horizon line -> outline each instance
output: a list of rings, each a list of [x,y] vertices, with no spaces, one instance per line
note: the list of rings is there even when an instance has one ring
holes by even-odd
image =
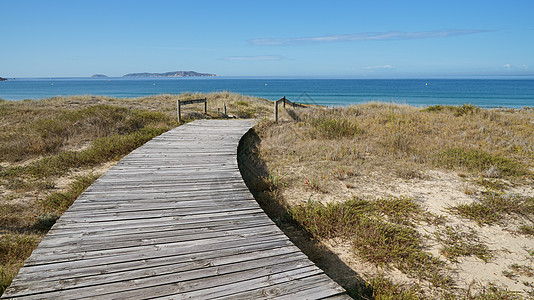
[[[534,73],[530,74],[454,74],[450,75],[446,74],[418,75],[413,74],[411,75],[384,76],[354,75],[219,75],[211,77],[200,76],[182,77],[135,77],[113,76],[100,77],[84,76],[47,76],[3,77],[3,78],[15,80],[18,79],[76,79],[74,78],[99,80],[114,79],[136,80],[143,79],[184,79],[188,80],[195,79],[211,80],[224,79],[255,78],[259,79],[264,78],[272,78],[315,79],[385,79],[438,79],[446,77],[452,79],[460,79],[468,77],[521,77],[534,77]]]

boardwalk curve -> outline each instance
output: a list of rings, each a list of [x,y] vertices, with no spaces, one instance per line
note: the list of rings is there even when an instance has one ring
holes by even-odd
[[[289,299],[349,299],[344,290],[321,271],[282,233],[260,208],[243,181],[237,165],[237,147],[240,139],[254,124],[250,121],[229,121],[201,120],[178,127],[150,141],[124,158],[88,188],[61,217],[34,251],[1,299],[191,299],[262,299],[266,298]]]

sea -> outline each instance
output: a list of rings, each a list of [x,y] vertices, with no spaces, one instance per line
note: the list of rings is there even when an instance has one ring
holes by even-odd
[[[518,108],[534,106],[534,78],[493,79],[340,79],[288,78],[256,78],[242,77],[236,78],[220,76],[216,77],[173,78],[60,78],[13,78],[0,82],[0,99],[8,100],[43,99],[58,96],[83,95],[100,95],[118,98],[143,97],[160,94],[176,94],[200,92],[204,93],[226,91],[273,100],[279,99],[285,96],[289,101],[330,106],[344,106],[374,101],[420,106],[473,104],[482,107],[501,107]]]

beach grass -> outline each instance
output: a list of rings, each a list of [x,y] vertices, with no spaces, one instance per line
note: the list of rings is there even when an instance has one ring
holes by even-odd
[[[87,95],[66,97],[57,97],[35,101],[31,100],[17,101],[0,101],[0,295],[4,291],[32,251],[59,217],[92,182],[115,162],[151,139],[179,125],[177,118],[176,100],[208,98],[208,114],[203,114],[203,105],[188,105],[183,107],[183,121],[187,122],[200,118],[265,117],[273,112],[270,101],[226,92],[210,94],[190,93],[178,95],[162,95],[125,99]],[[225,105],[227,109],[227,115],[223,114]]]
[[[317,250],[330,256],[330,250],[341,257],[347,252],[352,253],[352,258],[343,260],[342,265],[354,260],[366,266],[374,266],[378,272],[365,273],[366,283],[345,279],[362,274],[340,275],[335,264],[315,260],[332,277],[350,291],[355,298],[370,299],[521,299],[526,294],[518,294],[500,285],[474,283],[459,289],[452,268],[469,256],[483,264],[494,261],[495,253],[471,221],[481,226],[506,225],[509,231],[529,236],[533,225],[531,197],[510,192],[513,188],[530,186],[534,177],[534,112],[530,109],[484,109],[468,104],[457,106],[431,106],[423,109],[405,105],[372,102],[354,106],[326,109],[318,108],[294,109],[283,115],[279,124],[265,119],[256,128],[252,156],[244,160],[254,165],[252,176],[243,176],[259,203],[296,244],[303,240],[300,249],[306,249],[310,243],[293,233],[298,227],[329,250]],[[471,199],[469,203],[455,203],[436,213],[428,213],[419,197],[383,195],[385,191],[395,191],[397,183],[406,183],[417,188],[416,183],[441,183],[440,174],[446,175]],[[309,251],[311,257],[322,256]]]

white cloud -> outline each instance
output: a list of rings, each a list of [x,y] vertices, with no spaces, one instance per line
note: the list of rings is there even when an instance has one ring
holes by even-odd
[[[524,64],[518,65],[506,64],[502,67],[506,70],[526,70],[528,69],[528,65]]]
[[[382,65],[380,66],[371,66],[364,68],[367,70],[384,69],[394,68],[392,67],[394,66],[388,65]]]
[[[302,37],[281,39],[277,38],[264,38],[252,39],[248,41],[250,44],[257,45],[292,45],[303,44],[324,43],[350,41],[376,41],[399,40],[421,39],[436,38],[440,38],[488,32],[487,30],[464,30],[456,29],[454,30],[441,30],[431,31],[409,32],[396,31],[382,32],[368,32],[348,34],[338,35],[333,35],[310,37]]]
[[[232,56],[224,58],[225,60],[234,61],[278,61],[283,60],[286,58],[285,57],[278,55],[260,55],[256,56]]]

